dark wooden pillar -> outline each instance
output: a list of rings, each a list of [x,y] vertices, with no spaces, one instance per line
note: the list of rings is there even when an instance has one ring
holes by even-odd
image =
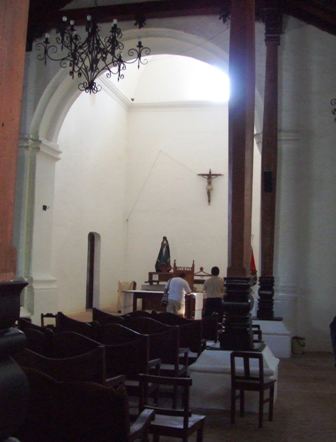
[[[22,371],[11,357],[16,351],[21,351],[25,343],[25,336],[14,326],[15,320],[19,318],[20,304],[20,293],[27,282],[14,280],[16,269],[16,254],[12,243],[13,227],[14,201],[20,113],[22,92],[25,50],[29,0],[0,0],[0,190],[1,194],[0,199],[0,407],[1,411],[0,420],[0,441],[14,433],[24,420],[27,402],[28,390],[28,383]]]
[[[276,199],[277,157],[278,117],[278,46],[280,43],[281,25],[282,17],[279,5],[279,0],[269,0],[264,10],[266,54],[266,67],[264,101],[263,133],[262,137],[261,198],[261,265],[259,283],[259,294],[257,314],[258,319],[270,320],[275,319],[273,310],[274,282],[273,270],[274,250],[275,217]]]
[[[0,281],[10,280],[14,278],[16,269],[16,253],[12,243],[15,186],[16,178],[16,163],[18,147],[19,126],[23,81],[27,24],[29,0],[1,0],[0,5],[0,130],[0,189],[1,193],[0,204]]]
[[[251,233],[252,183],[253,155],[255,76],[255,0],[236,0],[231,2],[229,71],[231,84],[231,94],[229,104],[229,206],[228,265],[226,282],[225,315],[225,330],[220,339],[222,349],[252,349],[251,319],[249,298],[251,282],[250,277]]]

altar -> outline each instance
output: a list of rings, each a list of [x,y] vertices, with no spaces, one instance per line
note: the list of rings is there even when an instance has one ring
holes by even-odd
[[[230,357],[231,351],[227,351],[214,349],[215,350],[204,350],[197,360],[189,366],[189,374],[192,380],[190,403],[193,409],[220,410],[230,410],[231,377],[230,370]],[[271,377],[278,380],[278,371],[279,359],[275,357],[267,345],[262,352],[264,363],[264,373],[265,377]],[[258,412],[258,393],[246,391],[245,406],[246,411],[254,412]],[[277,383],[275,383],[275,390],[274,401],[276,400],[277,394]],[[252,363],[252,373],[254,368],[258,367]]]
[[[203,285],[206,279],[212,275],[203,270],[201,266],[199,272],[195,272],[195,265],[193,260],[191,267],[176,265],[176,260],[174,260],[172,271],[152,271],[148,273],[148,280],[141,287],[141,289],[128,289],[122,290],[122,295],[119,301],[120,307],[120,312],[123,314],[139,310],[156,311],[165,311],[165,307],[161,305],[161,300],[167,283],[169,279],[183,274],[189,285],[193,291],[185,296],[182,302],[182,306],[183,316],[189,319],[202,319],[203,297]]]
[[[121,305],[121,313],[124,314],[139,310],[158,311],[163,311],[166,309],[161,304],[161,300],[164,293],[164,290],[151,290],[143,289],[139,290],[133,289],[135,290],[123,290],[123,299]],[[186,295],[183,303],[182,304],[182,311],[184,312],[184,316],[189,319],[202,319],[203,293],[198,293],[194,292],[189,295]]]

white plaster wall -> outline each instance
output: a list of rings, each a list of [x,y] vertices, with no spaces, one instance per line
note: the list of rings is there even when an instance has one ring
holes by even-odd
[[[175,258],[178,265],[187,266],[194,260],[197,271],[201,265],[208,271],[214,264],[220,267],[222,275],[226,275],[227,261],[227,235],[228,155],[227,104],[217,105],[195,103],[194,105],[163,105],[133,106],[129,116],[128,163],[127,174],[128,178],[127,211],[128,238],[127,257],[129,279],[134,279],[140,284],[147,280],[148,272],[153,270],[163,235],[167,236],[170,246],[172,263]],[[213,180],[213,189],[210,206],[208,205],[206,191],[206,180],[196,175],[200,173],[207,173],[210,168],[215,173],[220,173],[224,175]],[[259,205],[257,196],[254,203],[255,227],[254,237],[258,246],[259,237]],[[260,153],[256,150],[256,170],[260,172]]]
[[[125,190],[125,146],[127,109],[118,101],[103,91],[95,96],[81,94],[71,108],[64,122],[59,135],[59,144],[63,153],[56,169],[56,177],[54,219],[54,231],[52,253],[52,268],[58,282],[58,309],[65,311],[82,311],[85,307],[88,236],[88,232],[97,232],[100,236],[100,285],[98,306],[111,305],[117,282],[123,276],[125,247],[123,205]]]
[[[167,236],[170,244],[171,258],[176,260],[178,265],[190,266],[194,259],[197,270],[201,265],[208,269],[213,265],[218,265],[224,271],[227,259],[227,181],[227,106],[196,106],[186,107],[136,107],[130,113],[129,119],[128,160],[128,196],[127,200],[128,248],[127,258],[129,277],[142,284],[147,278],[149,270],[153,272],[162,237]],[[207,204],[206,187],[206,180],[196,173],[207,173],[210,167],[214,173],[223,173],[222,177],[214,179],[211,205]]]
[[[336,232],[335,221],[336,211],[334,190],[336,186],[336,176],[334,172],[334,166],[336,158],[335,145],[335,134],[336,126],[331,112],[330,99],[335,96],[334,74],[336,65],[335,37],[309,26],[304,26],[299,21],[291,20],[290,25],[282,38],[281,52],[280,101],[280,118],[281,130],[293,140],[291,142],[286,135],[280,151],[280,177],[278,219],[278,241],[277,270],[280,288],[283,283],[283,291],[298,294],[297,333],[307,338],[307,350],[331,350],[329,330],[329,324],[336,314],[335,284],[333,274],[336,264]]]

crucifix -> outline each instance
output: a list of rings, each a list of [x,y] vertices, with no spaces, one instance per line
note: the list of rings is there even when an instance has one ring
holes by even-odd
[[[211,192],[213,189],[212,182],[213,178],[215,178],[219,176],[222,176],[223,174],[216,173],[212,173],[211,169],[210,168],[208,173],[199,173],[198,176],[200,176],[206,179],[207,181],[206,189],[208,201],[209,206],[211,202]]]

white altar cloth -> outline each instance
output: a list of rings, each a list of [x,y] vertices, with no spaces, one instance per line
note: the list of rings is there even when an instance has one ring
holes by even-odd
[[[230,357],[231,351],[219,350],[204,350],[196,362],[189,366],[189,374],[192,379],[191,396],[191,407],[194,409],[230,410],[230,404],[231,379],[230,372]],[[279,359],[274,356],[270,349],[266,346],[262,352],[264,363],[264,376],[278,379],[278,369]],[[258,408],[258,393],[252,392],[245,392],[245,411],[257,412]],[[253,374],[253,366],[257,367],[257,361],[252,361],[251,365]],[[277,394],[277,383],[275,389],[275,401]]]

